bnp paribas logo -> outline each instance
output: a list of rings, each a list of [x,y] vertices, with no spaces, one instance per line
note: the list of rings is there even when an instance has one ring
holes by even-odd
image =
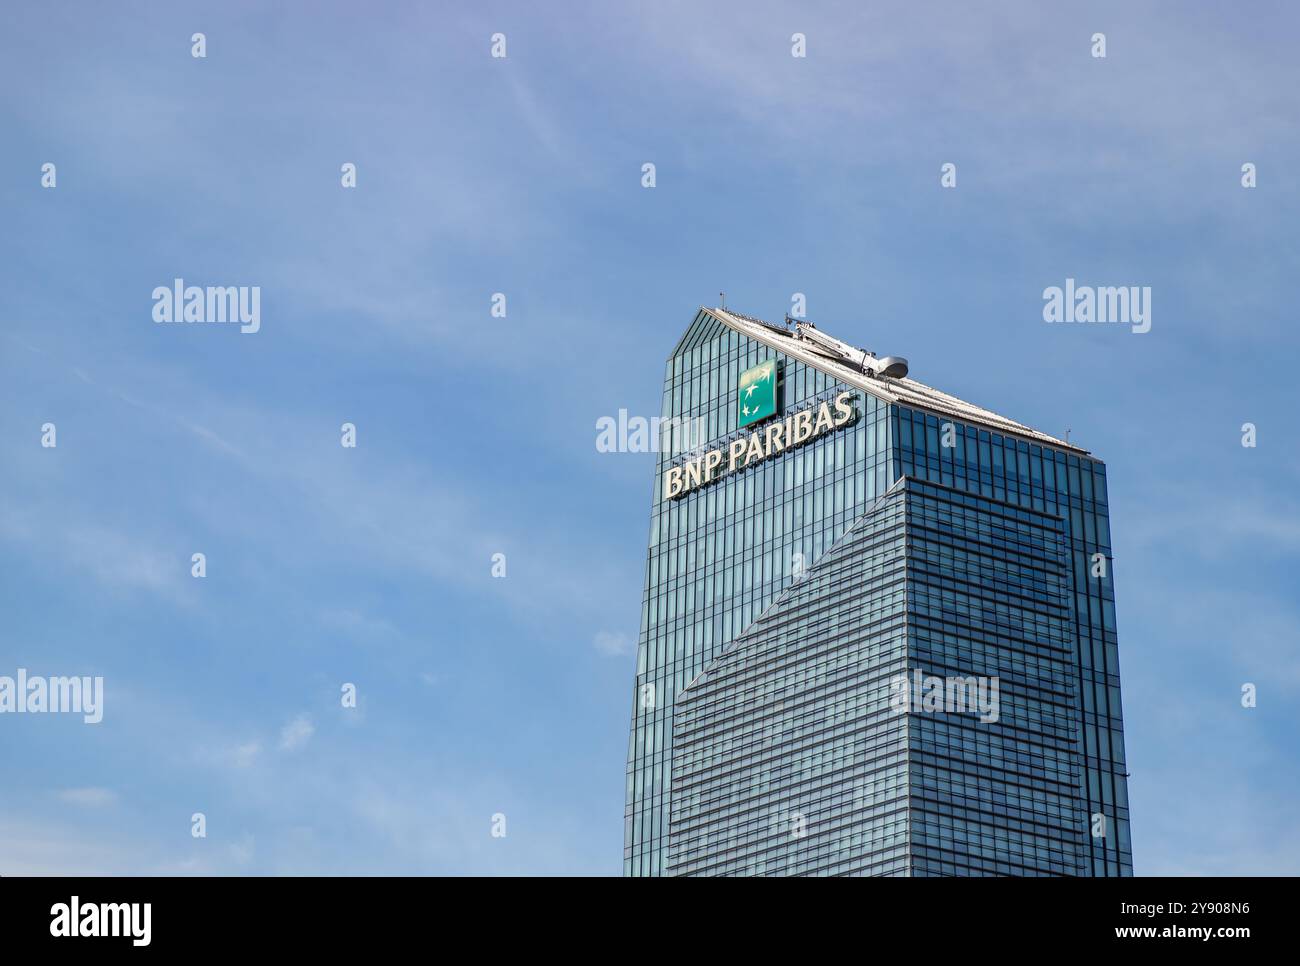
[[[738,427],[743,427],[775,414],[777,410],[777,371],[776,360],[772,359],[765,362],[742,373],[739,380]]]

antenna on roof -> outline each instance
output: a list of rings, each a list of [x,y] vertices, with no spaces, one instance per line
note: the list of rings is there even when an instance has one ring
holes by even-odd
[[[719,292],[720,303],[720,307],[725,308],[726,306],[726,299],[725,292]]]
[[[1065,436],[1064,441],[1069,445],[1069,440],[1071,429],[1067,428],[1065,432]]]

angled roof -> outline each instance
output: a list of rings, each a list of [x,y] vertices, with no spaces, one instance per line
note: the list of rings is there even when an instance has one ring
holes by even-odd
[[[723,308],[700,307],[702,312],[743,335],[817,368],[846,384],[860,388],[885,401],[978,425],[999,432],[1085,456],[1088,451],[981,407],[933,388],[908,377],[895,378],[859,371],[828,354],[815,344],[795,337],[793,330]]]

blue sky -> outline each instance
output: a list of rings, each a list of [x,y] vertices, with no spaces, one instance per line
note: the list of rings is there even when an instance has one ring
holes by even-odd
[[[0,873],[618,873],[621,863],[624,770],[653,456],[596,452],[597,418],[658,412],[663,360],[700,303],[778,319],[802,291],[810,318],[846,341],[910,358],[913,377],[1090,448],[1109,466],[1136,871],[1140,874],[1299,872],[1300,470],[1295,312],[1300,153],[1293,40],[1300,17],[1288,4],[929,5],[568,4],[563,18],[528,4],[71,4],[6,9],[0,49],[0,673],[103,675],[105,721],[92,727],[71,714],[0,717]],[[261,330],[153,324],[151,291],[178,276],[192,284],[261,286]],[[1152,287],[1152,330],[1044,324],[1042,290],[1065,282]],[[340,707],[340,683],[357,684],[359,708]],[[958,165],[957,188],[939,188],[942,163]],[[1244,681],[1258,685],[1258,708],[1239,706]],[[190,577],[191,553],[207,554],[208,577]],[[338,445],[343,421],[357,425],[357,448]],[[489,315],[492,292],[507,294],[507,318]],[[340,187],[342,163],[357,164],[357,188]],[[1240,187],[1244,162],[1257,164],[1258,188]],[[40,447],[43,423],[57,424],[57,449]],[[1258,425],[1258,447],[1241,447],[1242,423]],[[807,35],[807,58],[790,57],[792,33]],[[489,57],[494,32],[507,35],[507,58]],[[1095,31],[1107,34],[1107,58],[1089,56]],[[190,836],[192,812],[206,814],[207,838]],[[506,554],[507,578],[490,577],[492,554]],[[57,164],[57,188],[40,187],[44,163]],[[489,835],[495,812],[507,815],[507,837]],[[656,164],[657,187],[641,187],[643,163]],[[207,58],[189,53],[196,31],[206,34]]]

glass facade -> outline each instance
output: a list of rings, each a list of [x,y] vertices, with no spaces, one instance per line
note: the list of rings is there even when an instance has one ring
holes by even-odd
[[[663,875],[672,755],[672,715],[675,696],[790,583],[796,569],[809,565],[886,489],[889,473],[886,405],[858,390],[858,417],[851,425],[675,500],[662,500],[663,472],[682,460],[672,439],[661,445],[654,488],[627,772],[624,868],[628,875]],[[778,403],[785,414],[848,388],[823,372],[750,339],[702,312],[685,334],[667,363],[661,416],[703,420],[703,436],[710,444],[729,441],[739,431],[737,383],[741,373],[771,358],[780,361]]]
[[[890,710],[891,679],[907,670],[905,505],[900,490],[878,501],[824,557],[786,591],[676,699],[668,874],[677,875],[903,875],[908,873],[908,718]]]
[[[1105,467],[1100,461],[1029,442],[939,416],[894,405],[889,413],[893,477],[912,476],[1061,518],[1068,535],[1073,603],[1074,656],[1079,698],[1075,711],[1084,760],[1081,790],[1091,822],[1103,835],[1090,836],[1090,876],[1132,875],[1132,863],[1114,593],[1114,580]]]
[[[1068,546],[1061,519],[906,477],[677,697],[668,869],[673,875],[1081,875],[1086,869],[1088,826],[1082,798]],[[956,708],[919,701],[920,684],[952,685]],[[919,699],[899,706],[896,697],[911,691],[915,680]]]
[[[930,415],[909,410],[839,381],[822,368],[778,351],[701,310],[667,362],[662,415],[702,426],[709,447],[726,445],[739,434],[736,389],[739,375],[765,361],[777,360],[779,417],[852,390],[858,418],[849,425],[671,500],[662,500],[663,471],[684,461],[671,438],[663,440],[656,470],[628,760],[624,868],[628,875],[664,875],[685,851],[675,842],[670,851],[670,791],[674,786],[674,714],[677,696],[792,585],[901,478],[912,476],[1058,518],[1069,539],[1075,634],[1082,647],[1069,654],[1083,701],[1071,697],[1079,745],[1086,757],[1078,784],[1090,810],[1107,815],[1107,836],[1091,845],[1092,874],[1122,874],[1130,870],[1129,847],[1104,475],[1101,463],[957,424],[960,447],[943,446],[937,433],[930,448]],[[838,848],[863,854],[828,859],[815,869],[906,874],[911,861],[890,853],[897,828],[886,825],[849,830]],[[885,740],[877,774],[854,784],[853,795],[885,810],[904,787],[889,754],[901,754],[898,733]],[[953,781],[936,770],[927,794],[938,804],[920,832],[939,849],[954,836]],[[924,737],[908,735],[908,757],[915,781],[923,757],[953,738],[937,733]],[[681,768],[693,769],[702,734],[689,729],[683,730]],[[890,649],[870,652],[882,666],[874,681],[898,660],[897,640]],[[1105,561],[1105,576],[1089,582],[1084,564],[1099,552]],[[927,644],[938,655],[950,636],[966,633],[948,628]],[[944,858],[925,853],[937,872],[952,871]],[[782,859],[786,871],[811,871],[810,865]],[[1024,800],[1035,804],[1047,790],[1032,787]],[[911,660],[919,660],[918,642],[908,641]],[[835,755],[832,745],[808,755]],[[669,437],[683,424],[669,420]],[[683,811],[678,822],[697,822]],[[815,585],[798,583],[797,594]]]

